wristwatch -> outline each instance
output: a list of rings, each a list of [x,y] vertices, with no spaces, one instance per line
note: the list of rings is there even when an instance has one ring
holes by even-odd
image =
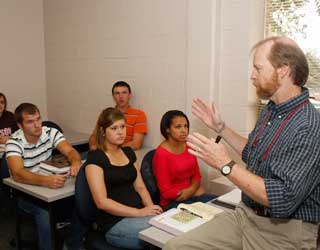
[[[235,161],[231,160],[230,162],[223,166],[220,170],[222,175],[227,176],[231,173],[232,169],[232,167],[236,164]]]

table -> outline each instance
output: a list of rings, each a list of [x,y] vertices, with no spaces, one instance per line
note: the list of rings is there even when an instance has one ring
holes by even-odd
[[[89,151],[89,139],[90,135],[88,134],[67,129],[63,133],[67,141],[80,153],[86,152]],[[53,155],[55,154],[54,152]],[[57,151],[56,153],[58,153]]]
[[[66,129],[68,130],[65,130],[63,134],[64,134],[65,137],[71,145],[75,146],[83,144],[88,143],[90,135],[91,134],[88,134]]]
[[[160,248],[163,248],[166,242],[175,237],[175,236],[164,231],[153,226],[150,227],[140,232],[139,233],[139,238],[151,244]]]
[[[139,233],[139,238],[151,244],[160,248],[163,248],[167,241],[177,236],[175,236],[173,235],[164,231],[153,226],[150,227],[144,230]],[[215,207],[220,208],[224,210],[230,210],[230,209],[214,204],[209,201],[208,204],[209,204]]]
[[[57,243],[56,226],[56,219],[57,215],[54,208],[57,203],[67,201],[67,199],[73,199],[74,194],[75,190],[75,178],[68,178],[63,188],[56,189],[52,189],[45,187],[21,183],[14,181],[11,177],[3,179],[3,183],[5,184],[13,189],[17,196],[22,197],[27,200],[33,202],[47,210],[48,210],[49,214],[51,230],[52,238],[52,250],[57,248],[56,241]],[[20,244],[21,240],[20,233],[20,225],[17,218],[17,248],[20,249]]]
[[[15,181],[10,177],[8,178],[3,179],[4,184],[14,189],[22,192],[32,196],[41,200],[48,203],[52,202],[71,196],[73,196],[75,191],[74,184],[75,186],[75,178],[68,178],[64,186],[64,187],[57,189],[53,189],[41,186],[32,185],[28,184],[25,184],[18,182]]]

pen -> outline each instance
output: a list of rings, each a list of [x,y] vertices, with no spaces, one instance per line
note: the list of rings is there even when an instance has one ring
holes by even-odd
[[[203,217],[202,216],[192,212],[184,208],[180,208],[180,210],[190,214],[192,215],[200,218],[203,219]]]
[[[222,138],[219,134],[216,138],[215,143],[219,143]]]

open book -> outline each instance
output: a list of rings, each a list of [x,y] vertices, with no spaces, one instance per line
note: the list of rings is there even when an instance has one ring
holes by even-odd
[[[234,209],[235,209],[236,205],[237,205],[240,203],[241,199],[241,190],[237,188],[236,188],[231,191],[225,194],[220,196],[216,199],[210,202],[227,208]]]
[[[149,223],[154,226],[174,235],[179,235],[197,227],[205,223],[213,218],[217,214],[223,212],[223,210],[219,208],[200,202],[189,204],[179,204],[177,208],[173,208],[165,212],[150,219]]]
[[[40,172],[43,172],[41,173],[49,175],[52,174],[64,174],[68,172],[70,168],[70,165],[66,158],[62,155],[55,155],[57,156],[53,156],[51,160],[41,161],[40,164]]]

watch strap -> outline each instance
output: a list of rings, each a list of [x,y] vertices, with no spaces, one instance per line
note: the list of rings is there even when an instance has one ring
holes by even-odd
[[[222,175],[227,176],[231,173],[233,166],[237,163],[233,160],[231,160],[231,161],[222,167],[221,170]],[[226,173],[223,172],[223,168],[226,167],[227,165],[230,169],[230,172],[226,174]]]

